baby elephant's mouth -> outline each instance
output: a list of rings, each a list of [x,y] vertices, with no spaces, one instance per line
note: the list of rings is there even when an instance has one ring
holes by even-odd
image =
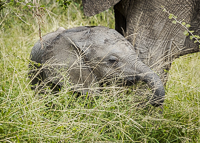
[[[131,86],[135,84],[139,81],[140,81],[140,78],[137,76],[131,76],[123,77],[115,76],[114,78],[112,77],[106,77],[106,79],[103,79],[99,80],[100,85],[107,84],[105,85],[110,85],[114,83],[118,86]]]
[[[129,77],[125,77],[124,85],[127,86],[131,86],[137,83],[140,79],[138,76],[127,76]]]

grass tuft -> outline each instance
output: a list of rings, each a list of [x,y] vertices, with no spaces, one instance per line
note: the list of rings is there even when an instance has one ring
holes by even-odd
[[[142,97],[137,97],[137,87],[133,87],[129,89],[116,87],[112,85],[104,89],[101,94],[98,92],[91,93],[77,97],[68,88],[64,88],[56,96],[48,93],[41,95],[36,94],[30,88],[28,74],[28,68],[30,51],[34,44],[39,38],[38,25],[37,20],[30,11],[23,10],[23,21],[13,13],[12,9],[4,9],[1,13],[1,17],[5,19],[0,26],[0,94],[0,142],[99,142],[195,142],[200,142],[200,66],[199,62],[200,53],[187,55],[175,60],[170,71],[169,78],[166,88],[166,97],[163,114],[159,114],[160,109],[148,105],[138,106]],[[78,26],[89,25],[100,25],[114,28],[114,18],[112,10],[107,11],[89,18],[84,16],[81,10],[81,6],[72,2],[66,10],[62,10],[57,3],[48,3],[48,9],[44,13],[41,28],[42,36],[46,33],[54,31],[60,26],[67,29]]]

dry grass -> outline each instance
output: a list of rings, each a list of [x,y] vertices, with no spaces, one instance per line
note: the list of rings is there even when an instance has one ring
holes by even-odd
[[[138,97],[141,101],[141,97],[136,96],[137,86],[127,89],[111,86],[104,89],[101,94],[95,91],[93,94],[83,95],[78,98],[75,97],[68,88],[65,88],[56,96],[50,94],[38,95],[33,92],[28,84],[30,80],[27,75],[28,73],[29,55],[32,47],[39,38],[38,33],[38,25],[30,14],[25,15],[25,23],[8,11],[9,13],[1,24],[0,39],[0,66],[0,77],[1,81],[0,86],[0,142],[88,142],[195,142],[200,142],[200,117],[200,81],[200,66],[199,61],[200,54],[198,53],[185,56],[178,59],[173,63],[166,89],[166,99],[163,114],[158,113],[159,109],[148,105],[144,107],[138,107]],[[78,8],[72,3],[68,9],[64,11],[58,8],[56,4],[50,6],[48,9],[56,14],[47,14],[43,16],[44,23],[41,25],[42,35],[55,30],[60,26],[67,28],[84,25],[97,25],[97,23],[104,26],[114,27],[113,16],[111,12],[106,12],[90,18],[85,18]],[[1,13],[3,18],[7,11]],[[66,87],[71,86],[66,83]]]

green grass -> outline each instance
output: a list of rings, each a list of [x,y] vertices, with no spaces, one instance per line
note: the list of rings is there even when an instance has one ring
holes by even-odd
[[[57,142],[61,141],[66,142],[95,142],[99,141],[106,142],[184,142],[200,142],[200,63],[200,53],[188,55],[181,57],[174,62],[170,71],[169,78],[166,88],[166,97],[163,114],[159,114],[159,108],[155,108],[149,105],[144,107],[138,107],[138,104],[135,92],[130,89],[119,88],[112,86],[104,91],[100,94],[96,92],[92,94],[82,96],[77,98],[65,87],[57,96],[49,94],[41,95],[37,95],[30,88],[29,84],[30,80],[27,75],[28,71],[29,57],[31,49],[36,41],[39,39],[38,32],[38,25],[35,18],[28,12],[22,16],[24,22],[10,12],[0,26],[0,115],[0,142]],[[52,12],[49,16],[45,10],[43,20],[44,21],[41,25],[42,35],[55,30],[60,26],[68,28],[85,25],[102,25],[114,28],[114,17],[111,10],[89,18],[84,17],[78,6],[73,3],[65,10],[59,9],[57,3],[53,3],[47,8]],[[6,8],[1,13],[1,17],[4,17],[6,12]]]

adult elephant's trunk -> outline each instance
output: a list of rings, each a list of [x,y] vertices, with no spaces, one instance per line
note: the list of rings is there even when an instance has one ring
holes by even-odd
[[[161,80],[157,74],[152,71],[149,67],[140,61],[138,61],[136,65],[135,63],[135,67],[138,74],[136,74],[136,78],[139,80],[143,81],[148,84],[148,86],[152,89],[153,93],[153,95],[150,99],[150,103],[154,106],[156,107],[160,106],[164,102],[165,92],[163,84]]]

